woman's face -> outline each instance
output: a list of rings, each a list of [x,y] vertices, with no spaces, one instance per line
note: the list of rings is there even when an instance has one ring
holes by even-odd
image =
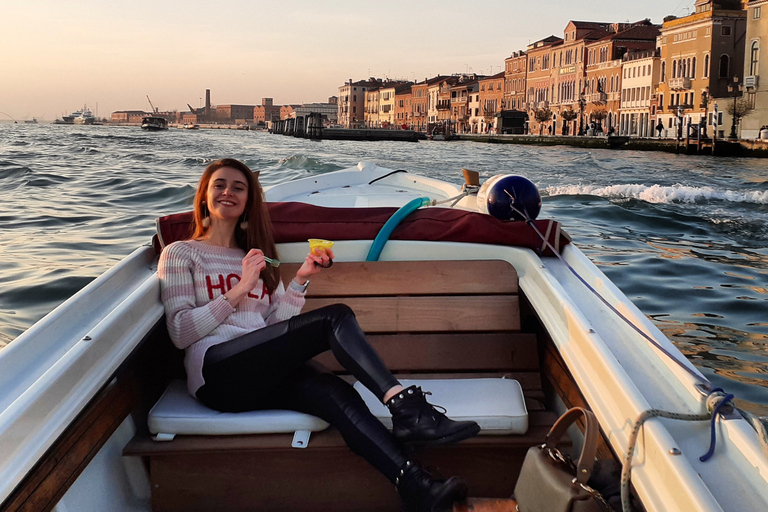
[[[245,208],[248,197],[248,183],[242,173],[236,169],[229,167],[223,167],[216,170],[211,176],[206,195],[206,204],[211,216],[226,220],[240,218]]]

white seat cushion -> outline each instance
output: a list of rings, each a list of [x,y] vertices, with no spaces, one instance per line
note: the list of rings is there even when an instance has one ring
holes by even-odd
[[[528,416],[521,387],[517,380],[497,378],[476,379],[400,380],[401,384],[406,388],[412,385],[421,386],[424,392],[429,391],[433,394],[426,398],[430,403],[444,407],[449,418],[456,420],[475,420],[481,428],[481,435],[525,434],[528,428]],[[371,411],[388,428],[392,428],[391,414],[388,409],[368,390],[359,381],[353,386],[363,398]]]
[[[292,433],[298,431],[322,431],[330,425],[320,418],[299,412],[284,410],[266,410],[235,413],[224,413],[207,408],[189,395],[185,381],[177,380],[170,383],[163,395],[151,410],[148,417],[148,425],[151,433],[172,437],[177,434],[198,435],[227,435],[269,433]]]

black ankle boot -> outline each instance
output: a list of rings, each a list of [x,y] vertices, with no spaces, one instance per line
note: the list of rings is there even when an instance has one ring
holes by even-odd
[[[457,442],[475,435],[480,431],[479,425],[473,421],[455,421],[448,418],[431,404],[426,401],[425,395],[430,393],[424,393],[418,386],[410,386],[390,399],[387,403],[393,419],[393,436],[401,443],[412,446]]]
[[[438,479],[428,471],[409,461],[401,472],[395,483],[403,502],[405,512],[448,512],[452,511],[454,503],[467,501],[467,487],[465,482],[456,476],[448,479]]]

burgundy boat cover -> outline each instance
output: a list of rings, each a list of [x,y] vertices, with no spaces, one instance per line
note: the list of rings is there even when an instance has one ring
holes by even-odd
[[[553,256],[552,251],[546,248],[534,230],[523,221],[502,221],[490,215],[462,210],[439,207],[419,209],[403,220],[390,236],[390,240],[416,240],[462,242],[525,247],[530,248],[546,256]],[[275,243],[303,242],[310,238],[319,238],[331,240],[373,240],[386,222],[398,209],[393,207],[363,208],[335,208],[323,207],[297,202],[276,202],[267,204],[274,228]],[[192,211],[157,218],[157,234],[153,241],[157,252],[172,242],[189,238],[192,231]],[[535,220],[538,229],[558,251],[570,241],[570,237],[562,230],[559,223],[553,220]]]

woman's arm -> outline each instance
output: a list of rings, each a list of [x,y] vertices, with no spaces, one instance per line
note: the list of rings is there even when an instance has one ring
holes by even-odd
[[[331,249],[318,249],[318,254],[309,253],[295,276],[286,289],[280,281],[278,288],[272,295],[272,301],[264,321],[269,325],[286,320],[300,313],[305,302],[306,288],[305,284],[311,276],[318,273],[324,268],[328,268],[334,255]]]
[[[161,255],[158,267],[158,275],[161,286],[161,297],[166,313],[166,322],[171,340],[177,348],[183,349],[202,339],[222,323],[235,310],[222,295],[202,306],[197,307],[195,297],[195,285],[193,277],[194,263],[189,248],[182,244],[176,243],[168,246]]]

